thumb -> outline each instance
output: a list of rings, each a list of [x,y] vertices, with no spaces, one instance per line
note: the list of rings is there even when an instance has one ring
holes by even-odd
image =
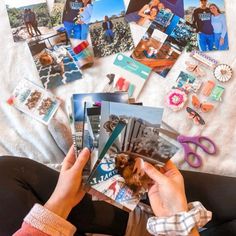
[[[165,180],[166,177],[160,172],[152,165],[150,163],[144,162],[144,170],[147,175],[153,180],[158,183],[159,183]]]
[[[74,168],[77,169],[77,170],[82,172],[82,171],[90,157],[90,152],[88,148],[84,148],[79,154],[79,155],[74,165]]]

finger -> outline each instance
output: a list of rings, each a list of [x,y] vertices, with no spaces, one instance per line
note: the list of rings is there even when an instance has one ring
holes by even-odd
[[[60,170],[64,171],[71,168],[74,164],[76,160],[75,156],[74,147],[73,145],[72,145],[63,161],[62,165],[62,169]]]
[[[80,153],[75,163],[74,168],[77,169],[77,170],[82,172],[83,169],[90,157],[90,152],[88,148],[84,148]]]
[[[161,173],[153,166],[150,164],[146,162],[144,162],[144,170],[147,175],[153,180],[158,183],[160,183],[160,182],[165,180],[166,177]]]
[[[174,163],[170,160],[167,162],[166,163],[164,167],[163,167],[166,172],[170,170],[172,170],[179,171]]]

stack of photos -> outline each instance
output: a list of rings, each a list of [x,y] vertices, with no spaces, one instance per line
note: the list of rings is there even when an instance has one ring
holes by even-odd
[[[78,56],[73,51],[68,39],[66,28],[62,25],[61,18],[63,11],[62,11],[64,4],[58,0],[57,1],[52,13],[52,17],[50,18],[46,0],[35,0],[28,2],[24,0],[14,1],[10,0],[6,0],[6,5],[14,40],[15,41],[26,41],[28,44],[39,74],[39,76],[43,85],[46,89],[52,89],[64,84],[77,80],[82,78],[82,74],[78,66]]]
[[[72,135],[76,156],[80,150],[85,147],[89,148],[91,151],[96,148],[98,148],[98,142],[100,119],[100,107],[102,101],[111,101],[123,103],[128,103],[128,94],[121,92],[119,93],[95,93],[77,94],[73,94],[71,100],[71,115],[70,113]],[[88,164],[84,170],[84,179],[90,172],[90,164]]]
[[[117,53],[132,50],[134,46],[130,28],[128,23],[126,22],[124,17],[125,15],[125,8],[123,0],[113,0],[111,4],[111,0],[95,0],[93,3],[93,12],[90,27],[90,35],[94,52],[95,57],[102,57],[111,55]]]
[[[60,104],[59,100],[57,100],[55,96],[48,92],[44,89],[35,84],[28,80],[24,79],[19,82],[12,95],[8,101],[9,104],[14,106],[21,111],[29,115],[35,119],[47,125],[58,108]]]
[[[161,76],[166,77],[168,73],[175,63],[189,41],[191,37],[193,30],[189,24],[184,20],[178,16],[166,10],[161,10],[158,14],[155,19],[150,26],[145,34],[140,41],[135,49],[132,54],[132,58],[143,64],[148,66]]]
[[[156,108],[110,102],[103,101],[101,108],[101,117],[99,143],[98,160],[95,165],[87,182],[87,187],[91,188],[99,193],[104,195],[108,198],[110,203],[129,211],[134,209],[140,199],[140,195],[147,191],[147,187],[151,180],[141,170],[142,160],[147,161],[157,166],[161,167],[177,152],[178,148],[160,136],[158,130],[162,122],[163,108]]]
[[[115,92],[119,91],[128,92],[129,98],[134,98],[134,100],[136,100],[149,77],[152,69],[134,60],[133,59],[122,54],[118,54],[116,57],[110,72],[107,76],[109,79],[109,85],[106,86],[106,92]]]
[[[203,1],[199,0],[142,0],[138,1],[134,0],[130,0],[130,2],[125,17],[128,22],[134,22],[139,25],[145,27],[149,27],[152,22],[155,21],[157,16],[163,9],[167,12],[179,17],[190,23],[194,30],[191,35],[191,38],[187,46],[187,51],[199,50],[200,51],[225,50],[229,49],[228,40],[227,27],[225,13],[225,9],[224,0]],[[161,26],[166,27],[168,23],[168,19],[163,19],[161,22],[165,24]]]

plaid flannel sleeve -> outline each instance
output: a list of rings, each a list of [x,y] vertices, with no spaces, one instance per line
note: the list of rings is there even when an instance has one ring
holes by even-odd
[[[188,204],[189,211],[187,212],[181,212],[169,217],[152,217],[148,219],[147,225],[147,229],[150,234],[155,235],[163,235],[188,236],[190,232],[193,228],[194,227],[200,228],[204,226],[207,222],[211,220],[212,214],[211,212],[206,210],[203,205],[199,202],[193,202]]]

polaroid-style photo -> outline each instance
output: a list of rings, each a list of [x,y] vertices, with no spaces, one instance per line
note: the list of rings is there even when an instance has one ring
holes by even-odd
[[[187,93],[192,92],[197,93],[200,88],[202,84],[202,81],[199,79],[185,72],[181,71],[176,81],[176,86],[173,87],[176,88],[183,90]]]
[[[67,33],[67,37],[82,40],[86,40],[88,36],[89,30],[89,22],[90,24],[93,8],[93,1],[91,0],[86,1],[78,0],[55,0],[53,9],[50,13],[51,19],[53,26],[61,25],[61,29],[59,30],[63,30]]]
[[[56,97],[47,91],[30,81],[25,79],[24,79],[19,82],[12,95],[8,101],[8,103],[14,106],[21,111],[29,115],[35,119],[47,125],[57,110],[60,104],[59,100],[56,99]]]
[[[134,45],[130,28],[124,17],[125,13],[125,8],[123,0],[114,0],[111,5],[111,0],[100,0],[93,2],[93,12],[90,27],[90,35],[92,43],[94,53],[95,57],[102,57],[107,56],[121,52],[129,51],[133,49]]]
[[[139,25],[148,28],[153,21],[156,21],[156,17],[160,11],[164,9],[171,14],[173,14],[178,15],[178,16],[183,18],[184,17],[184,13],[183,0],[139,0],[141,1],[134,0],[130,0],[130,2],[127,9],[125,18],[130,24],[130,22],[134,22]]]
[[[195,34],[192,35],[192,42],[187,49],[189,51],[197,50],[200,51],[225,50],[229,50],[228,33],[225,12],[225,5],[224,0],[201,1],[199,0],[184,0],[184,16],[186,21],[190,22],[195,30]]]
[[[110,71],[111,73],[106,76],[109,78],[109,85],[106,85],[106,89],[104,89],[108,92],[115,92],[119,91],[128,92],[129,98],[133,98],[136,100],[149,77],[152,69],[134,60],[133,59],[122,54],[118,54],[116,58],[113,63],[113,65]]]
[[[28,45],[30,49],[39,74],[40,79],[43,85],[47,89],[53,89],[57,87],[74,81],[82,78],[82,73],[77,64],[78,59],[78,55],[74,53],[72,47],[67,40],[66,37],[61,37],[62,35],[55,34],[49,37],[39,41],[33,43]]]
[[[31,42],[43,39],[45,36],[48,37],[54,31],[52,27],[52,23],[50,18],[47,4],[47,0],[34,0],[30,1],[22,0],[15,1],[9,0],[4,0],[5,2],[9,19],[14,41],[16,42],[23,41]]]

